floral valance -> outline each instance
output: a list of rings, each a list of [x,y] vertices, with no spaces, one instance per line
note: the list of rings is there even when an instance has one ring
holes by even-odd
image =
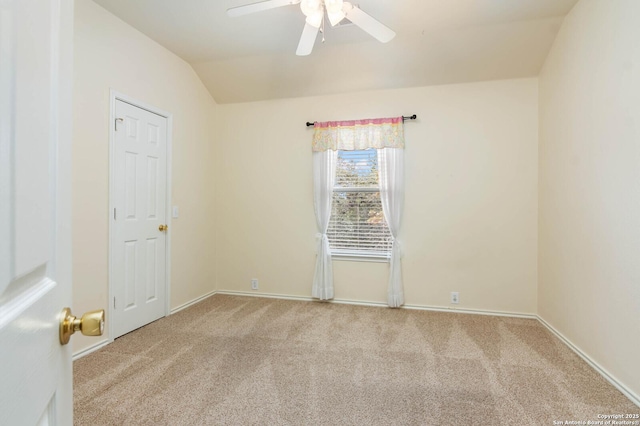
[[[312,145],[312,151],[317,152],[329,150],[358,150],[387,148],[404,148],[404,125],[402,116],[392,118],[384,118],[344,121],[314,122],[314,135]]]

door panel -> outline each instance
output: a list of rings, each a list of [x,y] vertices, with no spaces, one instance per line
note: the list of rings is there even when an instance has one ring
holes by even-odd
[[[60,345],[58,328],[62,309],[71,305],[70,199],[71,193],[70,169],[71,63],[73,17],[73,2],[69,0],[4,0],[0,5],[0,126],[0,424],[72,424],[71,358],[70,347]]]
[[[132,309],[136,307],[136,289],[138,286],[138,275],[136,274],[137,264],[136,258],[137,256],[137,241],[124,241],[125,253],[125,268],[124,272],[125,282],[125,304],[124,309],[127,310]]]
[[[120,100],[116,100],[115,111],[117,119],[123,119],[115,132],[114,145],[113,190],[115,213],[112,219],[112,248],[113,284],[115,299],[113,315],[114,338],[140,327],[165,315],[166,310],[166,231],[159,230],[160,225],[166,224],[167,119],[158,115]]]
[[[158,246],[157,239],[153,238],[154,239],[147,239],[147,251],[146,256],[147,266],[147,271],[146,276],[147,280],[146,285],[146,298],[147,302],[151,302],[157,300],[158,290],[157,270],[159,266],[157,261],[158,255]]]

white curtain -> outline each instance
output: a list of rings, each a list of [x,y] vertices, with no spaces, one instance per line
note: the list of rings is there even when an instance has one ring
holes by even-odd
[[[321,300],[328,300],[334,298],[333,284],[332,261],[327,232],[330,217],[331,213],[333,190],[336,169],[337,151],[329,150],[324,151],[313,152],[313,173],[314,195],[314,204],[317,228],[318,232],[317,237],[317,255],[315,272],[312,290],[312,296]]]
[[[384,214],[393,238],[390,265],[390,272],[388,290],[388,306],[393,307],[399,307],[404,304],[404,299],[401,264],[401,246],[398,238],[401,227],[401,220],[403,211],[404,195],[404,149],[394,148],[377,149],[378,157],[379,177],[380,195]]]

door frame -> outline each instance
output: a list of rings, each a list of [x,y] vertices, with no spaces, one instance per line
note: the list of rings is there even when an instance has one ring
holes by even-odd
[[[171,249],[172,217],[171,212],[172,196],[172,114],[126,95],[110,88],[109,138],[109,227],[108,292],[108,313],[107,317],[108,329],[108,342],[113,342],[115,339],[113,331],[113,321],[115,289],[114,277],[113,242],[115,231],[113,215],[115,196],[115,137],[116,101],[121,101],[165,118],[167,121],[166,136],[166,222],[168,226],[165,242],[165,251],[166,255],[165,262],[165,317],[170,314],[171,264]]]

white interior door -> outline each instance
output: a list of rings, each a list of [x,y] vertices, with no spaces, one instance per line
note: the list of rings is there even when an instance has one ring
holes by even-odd
[[[70,179],[71,119],[71,86],[73,11],[73,0],[0,0],[0,425],[72,424],[72,376],[70,347],[61,345],[59,338],[60,315],[63,308],[71,305],[71,242],[70,217],[71,183]]]
[[[160,230],[166,225],[167,151],[167,119],[161,116],[118,99],[115,104],[115,123],[112,180],[114,187],[112,192],[114,209],[112,216],[112,284],[114,297],[112,314],[113,338],[118,337],[166,315],[166,238],[168,230]]]

